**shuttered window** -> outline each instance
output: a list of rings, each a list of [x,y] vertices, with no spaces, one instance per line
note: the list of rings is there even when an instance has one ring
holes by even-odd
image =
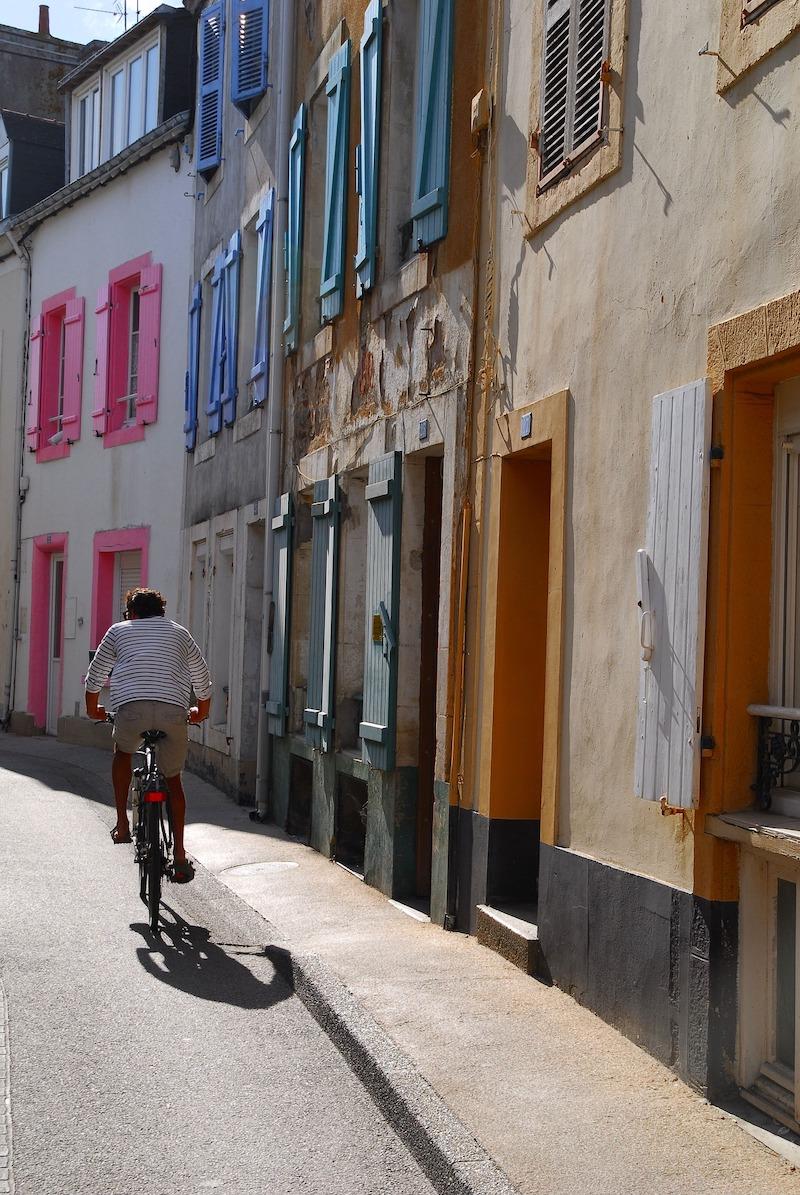
[[[223,283],[224,265],[224,254],[217,257],[211,279],[212,297],[212,312],[206,409],[209,435],[216,435],[220,431],[222,414],[222,401],[224,382],[224,363],[225,292]]]
[[[381,0],[371,0],[365,12],[363,36],[361,42],[361,79],[360,88],[361,110],[361,139],[356,152],[356,191],[359,197],[358,230],[357,250],[355,259],[356,275],[356,293],[359,298],[374,285],[377,247],[378,188],[379,182],[383,19]]]
[[[780,1],[778,0],[744,0],[742,12],[742,21],[743,25],[758,19],[764,13],[770,8]]]
[[[236,417],[236,401],[238,393],[238,342],[239,320],[239,286],[241,255],[241,234],[238,230],[231,238],[224,259],[222,284],[224,289],[222,351],[221,375],[222,379],[222,417],[226,426],[232,426]]]
[[[567,174],[578,159],[600,141],[602,133],[605,87],[603,80],[603,65],[608,52],[608,29],[610,0],[545,0],[545,30],[542,77],[539,143],[541,189]]]
[[[66,455],[70,445],[80,438],[83,371],[84,329],[84,298],[75,297],[72,289],[44,302],[41,314],[32,321],[29,350],[28,373],[28,397],[26,415],[26,441],[30,450],[38,453],[38,459],[43,460]]]
[[[368,507],[366,590],[365,600],[366,616],[363,717],[359,730],[363,743],[363,758],[373,766],[387,770],[394,768],[395,751],[400,601],[400,554],[402,487],[402,453],[396,452],[371,463],[365,495]]]
[[[100,287],[95,308],[95,351],[94,374],[94,404],[92,412],[93,428],[96,435],[101,436],[106,432],[108,423],[108,378],[110,347],[110,325],[111,285],[107,284]]]
[[[297,350],[299,327],[302,242],[303,238],[303,214],[307,112],[306,104],[302,104],[296,115],[289,147],[288,214],[284,245],[284,265],[286,277],[286,315],[284,325],[284,347],[287,355]]]
[[[326,87],[328,109],[327,114],[327,137],[323,253],[320,289],[322,322],[328,322],[340,314],[343,306],[347,197],[347,165],[349,157],[350,68],[351,47],[349,38],[331,59]]]
[[[113,614],[113,621],[123,621],[126,612],[125,597],[128,592],[141,586],[142,554],[140,550],[116,552],[115,569],[115,602]]]
[[[269,0],[232,0],[233,32],[231,96],[233,102],[248,116],[256,100],[266,91],[268,70]]]
[[[312,507],[312,570],[307,702],[304,717],[306,742],[311,746],[327,752],[333,748],[337,605],[339,525],[340,510],[338,477],[334,476],[315,483]]]
[[[43,340],[43,318],[39,315],[32,318],[29,345],[28,370],[28,386],[26,420],[26,442],[29,450],[35,452],[39,445],[39,432],[41,389],[41,364]]]
[[[189,314],[188,356],[185,380],[185,409],[184,432],[186,449],[190,452],[194,449],[196,442],[198,414],[201,316],[202,304],[202,285],[198,281],[193,288]]]
[[[73,443],[80,439],[83,368],[84,334],[84,299],[80,297],[67,302],[63,324],[63,356],[61,360],[61,428],[67,443]]]
[[[197,127],[197,168],[201,173],[209,174],[219,166],[221,158],[222,112],[222,88],[224,61],[224,10],[222,4],[213,4],[202,13],[199,29],[199,50],[198,73],[199,89]]]
[[[418,64],[418,87],[416,117],[416,138],[412,210],[414,244],[423,248],[446,236],[448,223],[453,57],[453,29],[454,9],[453,0],[420,0],[420,22]]]
[[[282,737],[286,731],[290,649],[290,628],[293,522],[293,503],[291,493],[286,493],[276,500],[275,513],[271,523],[273,548],[273,609],[268,632],[268,647],[270,658],[269,681],[269,696],[266,705],[269,733]]]
[[[162,265],[158,263],[142,269],[139,279],[139,331],[137,385],[135,401],[136,423],[142,425],[153,423],[157,416],[159,386]]]
[[[710,384],[705,380],[656,397],[653,406],[649,504],[646,547],[637,553],[637,576],[639,595],[640,688],[635,773],[635,795],[654,802],[664,797],[669,805],[688,809],[697,801],[699,790],[701,722],[710,464],[711,408]]]
[[[268,396],[269,376],[272,269],[272,255],[274,216],[274,190],[271,189],[260,205],[256,226],[257,242],[257,264],[255,318],[252,367],[250,376],[252,384],[252,400],[254,406],[263,403]]]

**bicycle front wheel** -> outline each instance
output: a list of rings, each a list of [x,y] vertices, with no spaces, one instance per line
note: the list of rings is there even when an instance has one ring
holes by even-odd
[[[150,803],[148,807],[148,836],[146,866],[147,892],[147,903],[150,929],[154,932],[158,930],[161,893],[162,869],[162,847],[160,829],[160,811],[157,803]]]

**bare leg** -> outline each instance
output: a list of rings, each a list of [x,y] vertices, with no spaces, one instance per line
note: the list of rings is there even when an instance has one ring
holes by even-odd
[[[186,806],[180,773],[179,775],[166,779],[169,792],[169,799],[174,839],[174,857],[176,862],[186,858],[184,843],[185,810]]]
[[[112,767],[112,778],[114,790],[117,820],[116,828],[120,837],[127,838],[130,833],[127,812],[127,802],[132,773],[131,754],[122,752],[115,746]]]

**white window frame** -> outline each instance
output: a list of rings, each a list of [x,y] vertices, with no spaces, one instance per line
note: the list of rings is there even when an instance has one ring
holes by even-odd
[[[162,38],[160,28],[151,38],[136,45],[129,53],[113,60],[103,71],[104,94],[103,113],[103,160],[107,160],[123,150],[150,131],[147,127],[148,55],[151,50],[157,49],[156,68],[157,72],[155,124],[150,127],[157,127],[159,119],[161,66],[163,53]],[[142,132],[137,138],[129,139],[130,115],[130,65],[138,59],[142,60],[141,115]],[[114,152],[113,140],[112,78],[120,71],[124,72],[123,87],[122,146]]]
[[[10,159],[7,154],[4,158],[0,159],[0,220],[4,219],[8,214],[9,200],[10,165]]]
[[[101,74],[97,74],[83,87],[74,93],[72,101],[72,160],[71,178],[76,179],[88,173],[101,163],[101,130],[103,103],[103,90]],[[93,114],[94,124],[92,132],[92,162],[87,167],[84,160],[84,138],[81,123],[81,105],[94,93]]]
[[[141,325],[140,294],[140,285],[138,281],[129,291],[128,346],[128,359],[127,368],[128,378],[127,393],[117,401],[126,405],[124,426],[133,426],[136,422],[136,400],[138,392],[139,348]],[[136,366],[135,385],[132,369],[134,357],[134,346],[135,345]],[[134,328],[134,310],[137,317],[136,325]]]

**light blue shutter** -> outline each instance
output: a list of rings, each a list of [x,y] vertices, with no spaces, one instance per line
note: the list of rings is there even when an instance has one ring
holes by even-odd
[[[322,321],[327,322],[341,314],[343,305],[347,194],[346,180],[349,151],[350,67],[351,44],[349,38],[331,59],[326,89],[328,100],[327,144],[323,252],[320,292]]]
[[[222,397],[222,413],[225,426],[231,426],[236,420],[236,401],[238,393],[238,333],[239,311],[239,287],[241,252],[241,234],[238,230],[231,238],[224,259],[223,281],[225,298],[224,309],[224,335],[225,349],[224,382]]]
[[[198,281],[193,289],[189,315],[188,358],[185,382],[185,414],[184,431],[186,448],[189,452],[194,449],[196,442],[198,415],[198,402],[202,292],[202,285]]]
[[[366,619],[363,718],[359,732],[363,741],[364,759],[373,766],[386,770],[394,768],[395,755],[400,593],[400,553],[402,502],[402,453],[396,452],[371,463],[365,495],[368,509],[367,544],[367,571],[365,597]]]
[[[337,593],[339,516],[340,510],[338,476],[315,483],[312,508],[312,572],[307,704],[304,715],[306,741],[312,746],[328,752],[333,744]]]
[[[417,103],[414,193],[412,204],[415,244],[424,247],[444,237],[447,231],[450,154],[452,75],[453,63],[453,0],[421,0],[419,44],[419,83]]]
[[[290,649],[290,625],[293,527],[293,503],[291,494],[287,493],[276,499],[275,512],[271,525],[273,541],[273,614],[268,645],[270,653],[269,696],[266,706],[269,733],[278,736],[284,736],[286,729]]]
[[[287,356],[297,349],[299,329],[301,255],[302,251],[304,179],[307,113],[306,105],[302,104],[296,115],[289,147],[288,214],[284,245],[284,266],[286,274],[286,314],[284,326],[284,345]]]
[[[252,384],[253,404],[258,406],[268,397],[269,382],[270,330],[271,306],[272,257],[274,206],[274,190],[271,189],[261,204],[256,225],[257,241],[257,270],[253,362],[250,376]]]
[[[202,13],[199,32],[200,46],[198,69],[199,93],[197,128],[197,170],[202,173],[212,172],[219,165],[221,157],[222,115],[222,87],[224,60],[224,13],[222,4],[213,4]]]
[[[361,43],[361,140],[356,149],[356,190],[359,197],[358,240],[355,260],[356,274],[356,296],[360,297],[374,285],[377,243],[377,227],[380,144],[382,51],[383,24],[381,0],[371,0],[365,13],[364,32]]]
[[[225,296],[223,280],[224,268],[224,256],[220,255],[216,260],[212,277],[212,331],[210,351],[208,397],[206,407],[209,434],[214,435],[219,432],[221,425],[221,411],[224,356]]]
[[[232,90],[231,95],[233,103],[249,115],[254,102],[263,94],[267,86],[269,23],[269,0],[232,0],[233,26]]]

